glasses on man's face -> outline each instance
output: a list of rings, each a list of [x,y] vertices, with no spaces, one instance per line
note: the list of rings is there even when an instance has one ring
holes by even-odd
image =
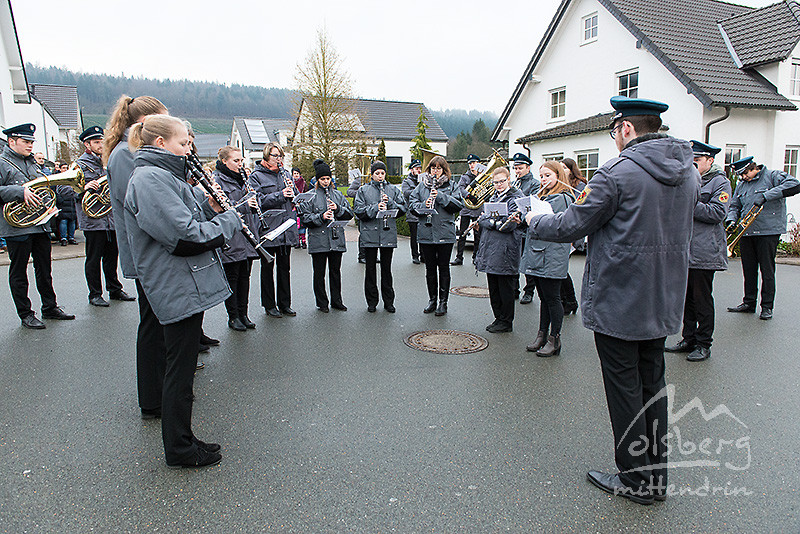
[[[617,134],[617,131],[621,128],[622,124],[622,122],[620,122],[620,123],[613,127],[609,133],[612,139],[615,139]]]
[[[285,157],[281,154],[277,153],[270,153],[269,155],[277,159],[278,158],[282,158]]]

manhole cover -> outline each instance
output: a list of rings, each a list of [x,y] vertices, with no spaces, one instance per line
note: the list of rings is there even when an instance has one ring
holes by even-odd
[[[459,286],[450,289],[450,293],[461,296],[479,298],[489,298],[488,288],[484,287],[474,286]]]
[[[404,343],[410,347],[419,350],[442,354],[464,354],[478,352],[484,349],[488,346],[488,341],[481,337],[471,333],[461,331],[447,330],[432,330],[430,331],[420,331],[411,334],[404,339]]]

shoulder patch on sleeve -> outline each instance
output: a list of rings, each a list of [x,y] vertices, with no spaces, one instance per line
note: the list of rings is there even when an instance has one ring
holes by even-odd
[[[726,192],[722,192],[719,196],[719,201],[723,203],[727,203],[729,199],[729,194]]]
[[[575,201],[575,205],[576,204],[580,205],[584,203],[586,199],[593,189],[587,185],[583,190]]]

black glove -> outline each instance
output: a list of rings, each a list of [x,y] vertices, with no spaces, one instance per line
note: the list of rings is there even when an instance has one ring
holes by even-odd
[[[732,232],[736,227],[736,221],[728,221],[725,227],[725,230],[728,232]]]
[[[754,204],[757,206],[761,206],[766,202],[766,198],[764,194],[763,193],[759,193],[755,195]]]

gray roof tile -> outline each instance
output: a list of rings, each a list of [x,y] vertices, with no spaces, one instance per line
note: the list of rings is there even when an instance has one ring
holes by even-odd
[[[39,101],[45,105],[61,127],[72,129],[81,129],[81,121],[77,90],[76,86],[44,84],[39,84],[31,83],[30,88],[31,94]]]
[[[727,18],[720,23],[727,35],[743,67],[750,67],[787,59],[800,40],[800,5],[795,1],[783,1],[778,3]]]
[[[614,111],[595,115],[590,117],[567,123],[554,127],[520,137],[516,141],[517,144],[530,143],[535,141],[539,141],[572,136],[593,133],[597,132],[608,131],[614,112]],[[666,131],[669,129],[667,125],[661,125],[660,131]]]
[[[366,135],[375,139],[412,140],[417,134],[417,124],[420,113],[420,106],[423,107],[427,120],[426,136],[431,140],[445,142],[449,139],[435,119],[432,112],[421,103],[377,100],[355,99],[355,111],[366,130]]]
[[[242,138],[244,148],[250,151],[263,150],[267,143],[254,141],[248,128],[245,121],[249,121],[253,120],[261,122],[268,137],[270,142],[277,142],[279,141],[275,133],[276,130],[283,130],[294,131],[294,121],[287,119],[263,118],[234,117],[234,122]]]
[[[197,134],[194,140],[198,154],[203,159],[210,159],[217,158],[219,149],[224,146],[228,145],[229,141],[229,135],[221,134]]]

